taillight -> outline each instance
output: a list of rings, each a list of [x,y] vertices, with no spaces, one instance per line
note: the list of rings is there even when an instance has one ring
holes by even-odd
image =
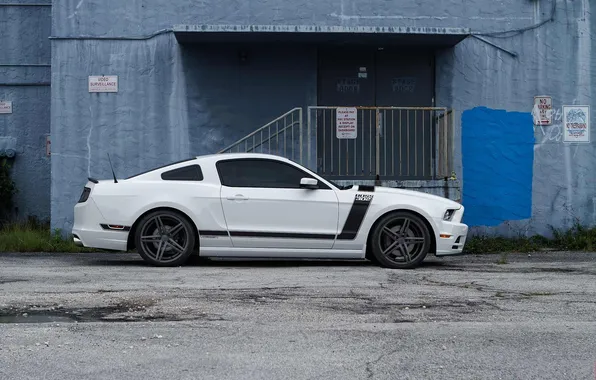
[[[84,189],[82,193],[78,202],[78,203],[82,203],[86,202],[89,197],[91,190],[89,187],[84,187]]]

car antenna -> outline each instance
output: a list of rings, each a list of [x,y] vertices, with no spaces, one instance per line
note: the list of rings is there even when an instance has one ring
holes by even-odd
[[[118,183],[117,178],[116,180],[116,175],[115,175],[113,167],[111,161],[109,153],[107,153],[108,157],[108,158],[110,165],[114,180],[114,183]]]

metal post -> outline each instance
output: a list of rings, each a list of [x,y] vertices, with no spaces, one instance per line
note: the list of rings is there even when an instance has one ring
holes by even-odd
[[[299,156],[300,164],[304,166],[303,157],[303,135],[302,137],[303,131],[302,125],[303,121],[303,110],[304,109],[300,108],[299,113],[299,135],[300,133],[299,140],[299,150],[300,148]],[[310,143],[310,138],[309,141]]]
[[[316,165],[313,165],[313,163],[311,155],[311,140],[312,136],[311,121],[311,108],[309,105],[307,108],[307,145],[308,149],[307,154],[308,165],[312,165],[308,167],[315,172],[316,172]],[[317,143],[316,138],[316,132],[315,135],[315,147]],[[315,164],[317,159],[317,158],[315,153]]]
[[[451,131],[449,139],[451,148],[450,151],[450,158],[449,163],[450,171],[454,171],[455,167],[454,163],[455,139],[455,111],[453,108],[451,111]],[[451,175],[451,173],[448,174]]]
[[[376,111],[376,168],[375,173],[376,171],[375,183],[376,185],[380,185],[380,115],[379,108],[376,108],[375,113]]]

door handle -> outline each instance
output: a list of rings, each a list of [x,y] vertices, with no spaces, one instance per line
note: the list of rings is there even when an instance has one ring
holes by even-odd
[[[228,196],[227,199],[230,200],[248,200],[248,198],[240,194],[237,194],[233,196]]]

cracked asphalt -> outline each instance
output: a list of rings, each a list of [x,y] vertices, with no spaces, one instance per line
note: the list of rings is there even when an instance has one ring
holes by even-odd
[[[596,253],[547,252],[531,254],[510,254],[506,264],[498,264],[499,255],[471,255],[441,259],[429,257],[422,268],[404,271],[383,269],[366,262],[310,261],[197,261],[180,268],[157,268],[146,266],[136,254],[48,254],[0,253],[0,379],[411,379],[596,379]]]

